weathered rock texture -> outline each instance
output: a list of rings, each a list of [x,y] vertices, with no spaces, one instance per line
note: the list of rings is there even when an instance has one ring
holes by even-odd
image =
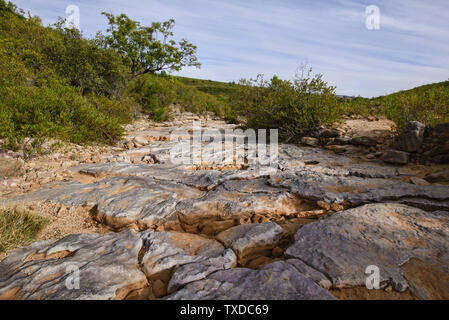
[[[283,262],[276,262],[265,266],[259,270],[253,270],[241,268],[237,268],[225,271],[221,271],[213,274],[206,279],[189,284],[184,288],[166,298],[170,300],[188,299],[201,300],[331,300],[336,299],[328,292],[319,286],[311,279],[305,276],[289,263]]]
[[[372,204],[338,213],[327,219],[305,226],[298,231],[295,237],[295,242],[286,252],[286,256],[292,258],[300,260],[309,266],[326,275],[332,282],[333,286],[338,288],[364,286],[367,278],[365,271],[368,266],[377,266],[380,270],[380,279],[383,284],[389,283],[397,290],[402,292],[409,288],[413,294],[420,298],[431,298],[440,289],[449,284],[443,279],[432,282],[429,287],[433,289],[408,284],[420,282],[413,278],[417,275],[405,272],[403,268],[413,260],[424,265],[428,272],[449,273],[449,250],[448,246],[449,222],[449,216],[444,214],[435,214],[398,204],[389,203],[387,204]],[[422,281],[433,281],[427,279]]]

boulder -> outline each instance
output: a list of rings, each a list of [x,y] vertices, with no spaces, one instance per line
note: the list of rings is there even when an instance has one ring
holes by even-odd
[[[236,253],[240,265],[245,266],[249,264],[251,260],[259,256],[270,256],[274,248],[283,244],[288,240],[288,235],[278,224],[271,222],[266,223],[242,225],[231,228],[217,235],[216,239],[222,243],[225,247],[230,248]]]
[[[351,139],[351,144],[355,145],[366,146],[366,147],[375,146],[378,144],[376,137],[368,136],[356,136]]]
[[[403,133],[398,138],[396,149],[406,152],[415,152],[419,150],[424,140],[424,135],[426,127],[425,125],[421,123],[416,121],[412,121],[407,124],[405,128]]]
[[[236,268],[229,270],[216,272],[203,280],[190,283],[180,290],[165,298],[168,300],[275,300],[333,300],[337,299],[326,290],[317,285],[312,279],[299,272],[293,265],[283,261],[270,264],[258,270],[253,270],[242,268]]]
[[[309,146],[315,147],[319,146],[319,140],[315,138],[311,137],[304,137],[301,139],[301,143],[302,143]]]
[[[425,180],[432,183],[447,182],[449,182],[449,170],[445,170],[434,173],[428,174],[425,176]]]
[[[0,263],[0,299],[61,300],[98,300],[123,299],[134,290],[139,290],[148,284],[145,274],[139,270],[138,256],[142,246],[142,241],[138,234],[131,230],[122,232],[103,235],[92,235],[82,234],[69,236],[57,242],[45,241],[37,242],[25,248],[17,250],[12,253]],[[79,288],[76,279],[79,274]]]
[[[408,289],[415,297],[425,299],[440,297],[443,292],[445,297],[449,299],[449,291],[444,292],[449,284],[444,278],[434,277],[432,273],[439,274],[449,273],[449,216],[425,212],[419,209],[398,204],[388,203],[372,204],[341,212],[328,218],[302,227],[295,235],[295,242],[285,253],[288,258],[300,260],[312,268],[326,275],[332,283],[334,288],[343,288],[364,286],[367,278],[366,269],[370,266],[375,266],[379,268],[381,286],[391,285],[395,290],[402,292]],[[421,271],[412,268],[412,271],[404,269],[413,259],[417,261]]]
[[[384,153],[381,158],[385,163],[394,164],[404,165],[409,163],[410,159],[410,154],[406,152],[394,150],[389,150],[385,152]]]

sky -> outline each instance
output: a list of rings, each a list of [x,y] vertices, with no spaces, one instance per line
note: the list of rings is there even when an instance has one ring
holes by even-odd
[[[108,23],[101,12],[106,11],[117,15],[123,13],[145,25],[174,18],[176,22],[174,31],[176,39],[185,38],[198,46],[198,56],[202,65],[201,69],[187,68],[176,74],[189,77],[229,82],[247,78],[254,78],[261,73],[268,79],[275,75],[288,80],[293,79],[299,66],[306,63],[312,67],[314,72],[322,74],[329,84],[337,87],[336,92],[341,95],[373,97],[449,79],[449,0],[271,0],[50,0],[12,0],[22,9],[42,18],[44,25],[52,24],[60,17],[67,18],[66,9],[71,4],[80,8],[80,26],[85,36],[92,37],[99,31],[105,32]],[[371,5],[377,6],[379,10],[379,29],[367,29],[366,24],[367,17],[366,8]]]

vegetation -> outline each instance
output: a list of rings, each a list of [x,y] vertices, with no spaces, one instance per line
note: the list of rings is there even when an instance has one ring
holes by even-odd
[[[63,20],[50,27],[44,27],[38,17],[28,17],[12,3],[0,0],[0,106],[0,138],[6,147],[14,149],[22,148],[28,155],[36,154],[44,140],[50,136],[77,143],[113,143],[121,138],[124,132],[121,124],[129,122],[141,112],[147,112],[158,121],[166,120],[168,106],[172,103],[191,103],[186,109],[198,112],[208,110],[222,112],[221,101],[192,87],[184,87],[173,78],[151,73],[163,70],[178,70],[186,65],[199,65],[195,56],[196,47],[184,40],[178,43],[171,41],[173,21],[165,23],[154,23],[148,28],[141,26],[124,15],[117,17],[107,14],[111,27],[111,35],[98,34],[95,39],[85,39],[78,30],[65,28]],[[129,44],[131,51],[126,51],[121,45]],[[158,34],[163,36],[161,42],[155,38]],[[133,60],[136,53],[140,59]],[[134,26],[133,31],[128,24]]]
[[[4,208],[0,210],[0,254],[8,252],[17,248],[22,247],[34,241],[43,228],[48,225],[49,221],[42,217],[36,215],[32,213],[14,208],[6,209]]]
[[[449,81],[427,85],[377,98],[369,99],[359,97],[353,100],[346,100],[342,101],[342,111],[346,114],[358,114],[367,116],[371,115],[380,116],[385,116],[396,123],[399,129],[403,129],[409,121],[419,121],[428,125],[434,125],[440,123],[449,122]]]
[[[0,139],[6,147],[14,149],[22,148],[28,156],[37,153],[45,138],[52,137],[77,143],[113,143],[121,139],[124,132],[122,125],[131,121],[142,112],[149,114],[156,121],[167,120],[169,107],[175,104],[185,111],[197,113],[212,112],[230,122],[242,122],[253,128],[279,128],[281,137],[287,141],[297,141],[301,136],[310,134],[321,125],[331,123],[346,114],[383,115],[396,122],[400,129],[409,121],[415,120],[430,124],[449,122],[449,82],[425,86],[375,99],[338,99],[334,93],[335,88],[328,85],[320,75],[313,75],[311,70],[304,70],[303,74],[290,82],[273,77],[269,82],[260,77],[254,80],[243,80],[237,84],[170,76],[166,72],[177,71],[186,66],[200,66],[196,54],[197,48],[186,40],[174,41],[172,31],[174,20],[153,23],[148,28],[122,14],[117,16],[103,12],[109,23],[108,35],[99,34],[93,39],[86,39],[79,30],[64,28],[64,20],[45,28],[38,17],[26,17],[23,12],[11,3],[0,0],[0,117]]]
[[[287,141],[296,141],[299,137],[313,133],[321,124],[331,123],[339,118],[339,107],[337,98],[334,93],[335,88],[327,85],[322,79],[322,75],[312,75],[312,69],[307,69],[303,74],[293,81],[282,80],[275,76],[269,81],[265,81],[262,76],[252,80],[242,80],[231,100],[232,105],[234,110],[238,110],[239,115],[246,119],[246,125],[252,128],[279,129],[279,136]]]
[[[165,71],[178,71],[187,66],[201,67],[195,54],[198,47],[183,39],[178,43],[172,38],[174,34],[171,30],[174,26],[175,20],[172,19],[165,22],[153,22],[150,27],[141,26],[139,22],[131,20],[127,15],[123,14],[116,16],[109,13],[103,12],[109,22],[109,28],[106,30],[111,34],[104,37],[105,43],[119,52],[124,59],[124,63],[130,66],[133,77],[148,73],[155,73]]]

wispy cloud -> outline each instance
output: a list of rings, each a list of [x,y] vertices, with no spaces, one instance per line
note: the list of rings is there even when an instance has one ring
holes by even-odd
[[[14,0],[18,6],[42,17],[45,24],[55,22],[58,16],[65,17],[65,7],[73,3],[81,8],[81,27],[86,35],[93,36],[97,31],[106,29],[106,22],[100,11],[111,11],[117,14],[123,12],[145,24],[175,18],[177,22],[175,31],[177,36],[186,38],[199,46],[199,57],[204,66],[200,70],[187,68],[179,74],[187,76],[226,81],[237,81],[243,77],[253,77],[261,72],[269,77],[275,74],[287,79],[292,78],[298,65],[306,60],[332,84],[337,86],[338,94],[376,96],[432,82],[447,80],[449,75],[449,2],[445,0],[397,0],[393,1],[385,0],[280,0],[276,1],[260,0],[148,0],[99,0],[95,1],[79,0],[61,1],[37,0]],[[381,30],[366,30],[365,25],[365,8],[369,5],[377,5],[381,12]]]

